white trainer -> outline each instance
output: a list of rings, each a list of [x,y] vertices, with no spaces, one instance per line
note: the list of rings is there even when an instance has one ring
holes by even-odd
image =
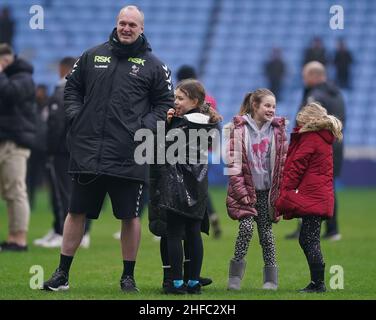
[[[338,241],[342,239],[342,238],[341,234],[337,233],[337,234],[332,235],[327,238],[329,241]]]
[[[63,236],[58,234],[54,234],[51,238],[44,242],[41,246],[45,248],[60,248],[62,245],[63,240]]]
[[[90,236],[89,234],[85,234],[82,239],[80,245],[80,247],[87,249],[89,248],[90,244]]]
[[[33,242],[34,245],[39,246],[43,246],[44,243],[49,240],[56,234],[54,230],[52,228],[44,237],[37,239],[36,238]]]

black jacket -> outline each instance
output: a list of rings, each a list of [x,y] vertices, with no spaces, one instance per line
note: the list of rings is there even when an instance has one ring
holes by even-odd
[[[135,164],[134,151],[137,145],[134,139],[135,132],[141,128],[156,130],[158,120],[164,120],[168,109],[172,107],[174,100],[171,79],[171,73],[167,67],[151,53],[151,49],[145,37],[141,35],[135,43],[129,46],[120,45],[114,29],[109,41],[87,51],[80,57],[68,79],[65,89],[64,101],[69,128],[67,136],[67,145],[70,152],[70,173],[83,173],[102,174],[146,182],[148,178],[148,166]]]
[[[186,164],[181,163],[169,164],[167,160],[165,164],[151,165],[150,181],[149,204],[149,228],[152,233],[161,236],[166,236],[166,210],[172,211],[176,214],[190,218],[195,219],[203,220],[201,231],[208,233],[209,228],[207,212],[208,190],[208,165],[200,162],[196,164],[191,163],[189,156],[189,147],[188,133],[190,129],[203,129],[207,131],[216,127],[217,124],[199,124],[189,121],[185,118],[180,118],[174,117],[171,124],[168,129],[181,129],[187,138],[185,146],[186,148]],[[195,149],[199,160],[202,153],[202,146],[199,141]],[[175,141],[170,142],[166,141],[166,151]],[[196,108],[192,113],[197,112]],[[167,135],[171,134],[170,130]]]
[[[68,155],[68,151],[66,145],[67,124],[66,119],[64,105],[64,90],[66,82],[64,78],[56,87],[53,94],[50,98],[48,106],[49,114],[47,122],[47,151],[49,155]]]
[[[162,185],[162,175],[164,172],[162,165],[151,165],[150,168],[149,200],[148,210],[149,228],[150,232],[157,236],[162,237],[167,237],[167,226],[166,207],[160,206],[161,202],[161,195],[164,191]],[[201,225],[201,231],[209,235],[209,228],[210,228],[208,212],[206,206],[205,209],[204,216]]]
[[[186,143],[186,164],[177,163],[175,164],[169,164],[166,160],[166,164],[156,164],[150,166],[149,208],[149,229],[155,235],[163,237],[167,236],[166,211],[168,210],[185,217],[202,220],[201,227],[202,232],[209,234],[209,219],[207,210],[208,194],[208,164],[192,164],[189,158],[189,143]],[[186,137],[189,137],[188,129],[203,129],[207,131],[218,127],[218,123],[204,124],[199,124],[189,121],[184,117],[182,118],[174,117],[166,130],[175,129],[182,129]],[[196,151],[198,161],[202,155],[202,146],[198,140]],[[175,141],[166,141],[165,150],[167,150]],[[199,112],[198,108],[187,113],[192,114]]]
[[[302,107],[308,102],[318,101],[322,106],[326,108],[329,115],[333,115],[337,117],[342,123],[344,128],[346,119],[345,114],[345,107],[343,98],[338,88],[333,84],[326,82],[315,86],[315,87],[305,89]],[[338,177],[340,175],[342,166],[343,158],[343,142],[336,141],[333,145],[334,174],[334,177]]]
[[[0,74],[0,141],[12,141],[22,147],[30,148],[34,147],[36,131],[36,122],[37,106],[35,102],[35,85],[32,78],[33,68],[31,65],[22,59],[16,58],[15,61],[2,72]]]

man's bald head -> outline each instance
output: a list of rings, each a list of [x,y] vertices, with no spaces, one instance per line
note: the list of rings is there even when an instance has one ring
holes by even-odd
[[[134,12],[137,16],[138,15],[140,20],[139,21],[143,27],[144,23],[144,14],[137,6],[133,5],[128,5],[130,6],[126,6],[121,9],[120,9],[119,13],[117,17],[117,20],[119,20],[119,17],[124,13],[130,12]]]
[[[134,43],[143,32],[144,30],[144,15],[141,10],[134,6],[127,6],[122,8],[119,13],[117,19],[117,35],[121,43],[127,45]]]
[[[326,71],[325,66],[321,63],[317,61],[313,61],[304,65],[302,73],[303,79],[304,82],[307,87],[312,87],[324,82],[326,82]]]

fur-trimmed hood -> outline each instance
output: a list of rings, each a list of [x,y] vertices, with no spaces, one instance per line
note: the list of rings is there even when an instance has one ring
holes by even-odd
[[[317,119],[310,121],[302,126],[301,125],[300,133],[314,131],[319,131],[324,129],[329,130],[331,130],[332,127],[330,119],[325,118],[323,119]]]
[[[330,120],[331,119],[320,119],[318,120],[311,121],[302,126],[303,127],[298,127],[294,129],[294,133],[298,133],[301,134],[307,132],[316,132],[329,144],[333,144],[335,140],[335,138],[332,132],[332,124]]]

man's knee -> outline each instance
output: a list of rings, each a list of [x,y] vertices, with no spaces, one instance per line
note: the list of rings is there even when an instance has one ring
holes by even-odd
[[[123,219],[122,220],[122,224],[125,228],[130,229],[136,228],[140,227],[141,223],[140,222],[140,218],[138,217],[133,217],[135,218]]]
[[[74,222],[81,222],[85,223],[86,221],[86,214],[82,213],[74,213],[68,212],[66,219],[66,221],[68,220]]]

